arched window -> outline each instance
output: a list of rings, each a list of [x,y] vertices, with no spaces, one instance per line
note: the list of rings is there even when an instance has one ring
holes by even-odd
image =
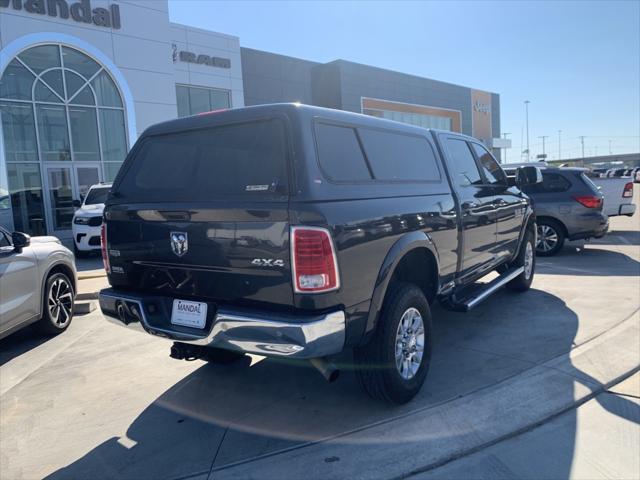
[[[32,47],[21,52],[10,62],[0,78],[0,111],[12,209],[15,229],[35,233],[67,229],[74,208],[68,203],[80,198],[93,182],[113,180],[127,152],[126,119],[121,95],[108,71],[93,59],[78,50],[62,45],[47,44]],[[45,222],[44,208],[49,212],[48,222]]]

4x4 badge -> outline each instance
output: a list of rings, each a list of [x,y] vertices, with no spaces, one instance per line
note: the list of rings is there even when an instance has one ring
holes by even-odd
[[[188,237],[186,232],[170,232],[170,240],[171,246],[173,253],[180,257],[187,253],[188,249]]]

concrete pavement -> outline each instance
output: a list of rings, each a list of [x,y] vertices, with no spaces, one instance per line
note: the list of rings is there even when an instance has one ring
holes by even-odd
[[[637,310],[640,305],[640,245],[637,218],[612,220],[613,234],[582,249],[568,248],[552,259],[541,259],[532,291],[522,295],[501,292],[467,315],[434,308],[434,357],[425,388],[411,404],[394,408],[371,401],[356,387],[347,356],[342,359],[345,372],[338,382],[328,385],[309,365],[277,362],[254,357],[227,367],[168,359],[168,341],[129,333],[107,323],[96,312],[76,318],[67,333],[52,339],[40,339],[25,331],[0,341],[0,478],[280,478],[285,477],[326,478],[391,477],[438,472],[438,464],[450,469],[476,452],[488,451],[541,423],[568,414],[573,420],[560,426],[567,442],[558,442],[562,460],[558,460],[560,476],[572,476],[571,461],[582,447],[580,412],[614,383],[633,372],[640,363]],[[640,431],[631,416],[630,434]],[[525,477],[526,470],[512,470]],[[576,410],[576,402],[587,402]]]

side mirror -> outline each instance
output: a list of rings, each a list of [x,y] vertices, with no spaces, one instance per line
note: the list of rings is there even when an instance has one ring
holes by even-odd
[[[72,206],[75,208],[80,208],[82,204],[81,201],[76,199],[72,201]]]
[[[524,166],[517,169],[516,174],[516,184],[520,187],[538,184],[543,181],[541,170],[535,166]]]
[[[11,235],[14,249],[17,253],[21,252],[23,248],[30,246],[30,236],[24,233],[20,232],[13,232]]]

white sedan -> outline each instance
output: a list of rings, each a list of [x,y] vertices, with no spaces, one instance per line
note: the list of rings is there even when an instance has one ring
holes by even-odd
[[[75,212],[73,219],[72,229],[74,245],[74,251],[77,257],[93,251],[100,251],[100,233],[104,208],[104,204],[111,188],[111,184],[99,184],[91,186],[83,202]]]

